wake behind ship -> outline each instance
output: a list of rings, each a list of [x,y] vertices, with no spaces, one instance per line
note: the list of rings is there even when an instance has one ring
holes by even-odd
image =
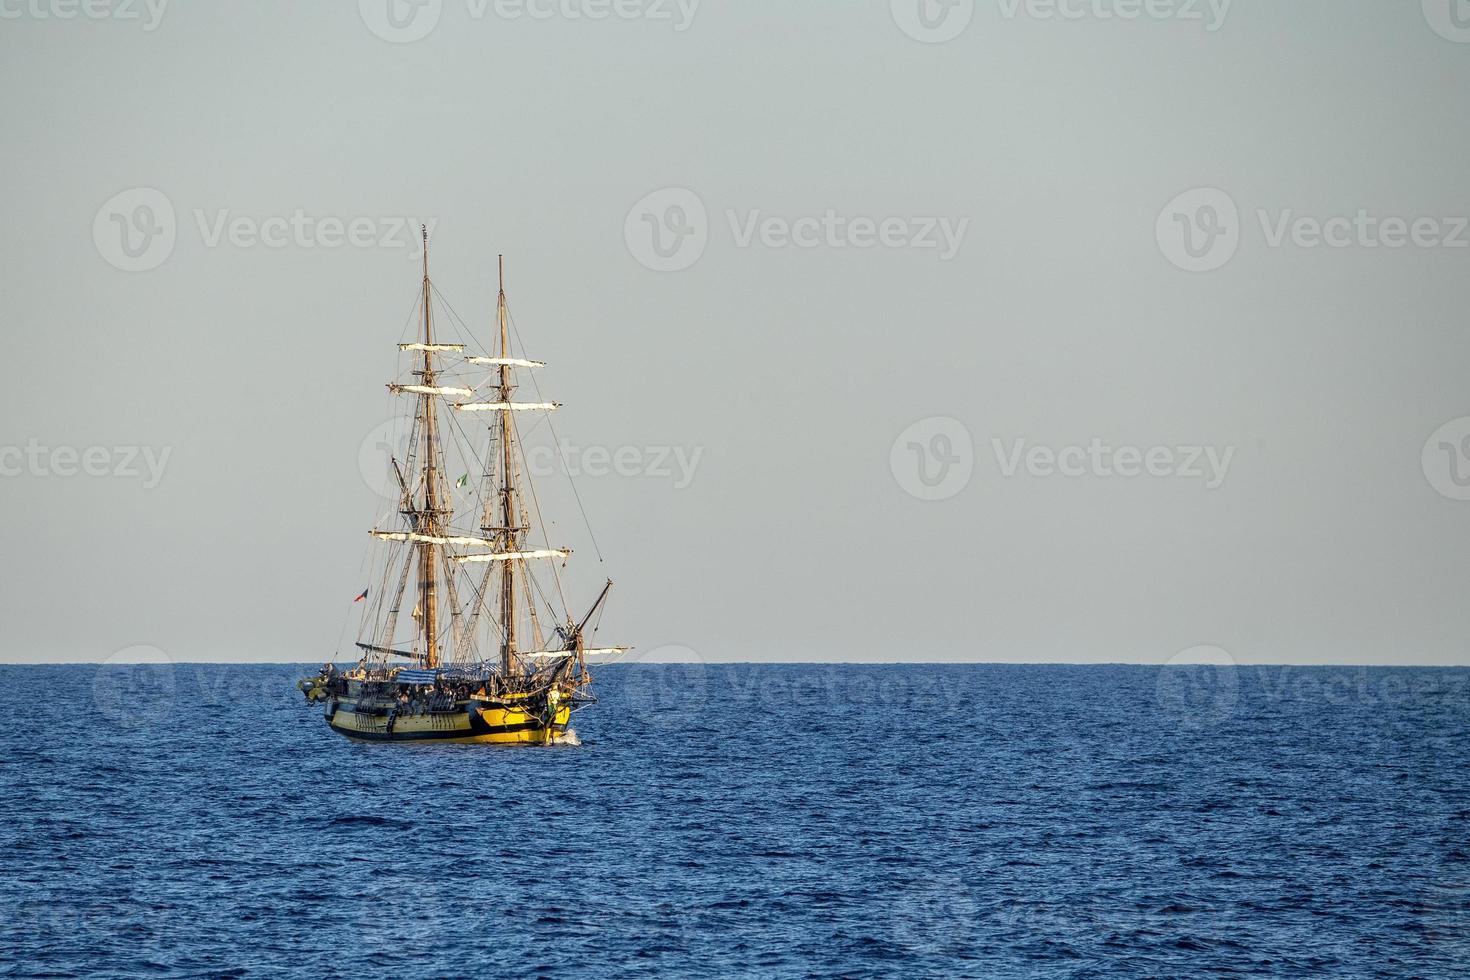
[[[547,541],[536,493],[522,459],[517,417],[549,416],[560,404],[538,399],[515,401],[520,377],[546,365],[513,353],[502,256],[497,307],[498,351],[476,355],[467,344],[436,341],[436,297],[466,338],[473,333],[440,298],[430,279],[426,230],[422,288],[416,311],[420,339],[398,344],[409,370],[387,388],[403,401],[404,459],[392,456],[386,473],[397,507],[369,532],[374,540],[373,579],[356,601],[363,608],[356,645],[361,657],[344,671],[331,662],[299,685],[309,703],[321,703],[330,728],[360,741],[540,744],[575,741],[571,713],[593,702],[589,658],[615,657],[630,648],[590,646],[612,584],[608,580],[585,613],[575,618],[567,609],[562,574],[571,551]],[[452,447],[465,472],[451,484],[445,445]]]

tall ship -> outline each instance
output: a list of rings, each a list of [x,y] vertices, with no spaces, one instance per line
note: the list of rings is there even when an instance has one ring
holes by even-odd
[[[607,580],[587,609],[574,616],[567,604],[564,574],[571,550],[551,544],[519,436],[522,418],[548,421],[560,403],[542,400],[533,373],[546,365],[513,352],[502,255],[500,259],[495,342],[489,351],[475,346],[472,331],[440,297],[429,276],[428,237],[423,229],[423,287],[410,321],[418,329],[398,345],[404,373],[387,388],[402,405],[383,475],[395,506],[372,527],[368,585],[354,602],[361,612],[355,645],[356,662],[340,669],[334,660],[298,684],[308,703],[321,705],[329,728],[355,741],[538,744],[576,743],[571,714],[593,702],[591,662],[616,658],[629,647],[597,647],[591,644],[613,582]],[[460,344],[441,341],[441,319],[460,333]],[[523,378],[530,380],[536,399],[516,399]]]

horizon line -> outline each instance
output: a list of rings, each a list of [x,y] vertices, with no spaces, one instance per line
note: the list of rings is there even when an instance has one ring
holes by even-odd
[[[1431,668],[1470,670],[1470,663],[1411,662],[1407,663],[1356,663],[1279,660],[1221,663],[1209,660],[1195,660],[1174,662],[1126,661],[1032,661],[1010,660],[893,661],[811,660],[791,661],[769,660],[669,660],[665,661],[624,661],[593,664],[599,668],[626,666],[845,666],[862,667],[869,666],[951,667],[958,666],[1114,667],[1217,666],[1249,667],[1292,666],[1309,667],[1398,669]],[[142,660],[113,660],[0,661],[0,667],[85,666],[254,666],[310,667],[323,661],[241,661]]]

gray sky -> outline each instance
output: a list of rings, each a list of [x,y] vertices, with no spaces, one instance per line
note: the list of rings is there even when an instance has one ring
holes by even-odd
[[[330,654],[351,604],[379,499],[360,475],[359,450],[386,416],[399,336],[416,294],[418,255],[398,219],[434,221],[433,276],[444,297],[489,340],[496,252],[508,254],[512,310],[570,444],[624,452],[624,475],[583,475],[578,485],[616,588],[600,639],[724,660],[1161,661],[1205,643],[1243,662],[1466,663],[1470,448],[1469,232],[1463,95],[1470,87],[1470,8],[1454,21],[1448,0],[1208,3],[984,0],[920,18],[908,3],[622,0],[599,20],[585,4],[446,1],[386,18],[387,2],[190,4],[63,19],[68,0],[2,0],[0,67],[5,79],[0,314],[7,347],[0,401],[2,661],[97,660],[143,645],[179,660],[313,660]],[[580,595],[601,581],[589,544],[576,539]],[[550,493],[567,537],[577,538],[576,507]],[[360,217],[363,244],[337,243]]]

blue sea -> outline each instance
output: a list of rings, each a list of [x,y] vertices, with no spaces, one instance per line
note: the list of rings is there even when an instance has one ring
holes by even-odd
[[[598,673],[600,703],[574,716],[583,745],[547,748],[353,744],[331,732],[293,687],[301,668],[160,663],[143,666],[0,667],[7,712],[0,733],[0,975],[15,977],[1460,977],[1470,977],[1470,671],[1446,669],[1076,666],[612,666]]]

